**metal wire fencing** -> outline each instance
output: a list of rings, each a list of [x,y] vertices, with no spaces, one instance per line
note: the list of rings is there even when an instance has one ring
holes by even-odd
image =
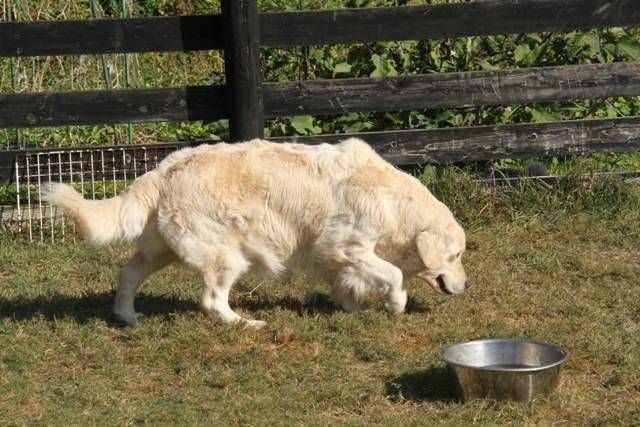
[[[15,204],[6,204],[0,207],[0,231],[18,235],[24,235],[29,241],[52,242],[75,239],[76,234],[73,224],[67,220],[61,210],[42,202],[41,197],[47,184],[58,182],[71,183],[85,198],[100,199],[115,196],[137,177],[156,167],[161,160],[181,146],[178,144],[159,144],[150,146],[132,146],[94,147],[71,149],[58,149],[43,151],[35,151],[16,155],[13,169],[15,174],[8,198],[13,198]]]

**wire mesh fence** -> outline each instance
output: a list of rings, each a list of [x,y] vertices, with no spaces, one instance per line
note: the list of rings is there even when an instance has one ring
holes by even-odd
[[[114,197],[133,180],[156,167],[159,162],[182,145],[165,143],[148,146],[130,146],[92,147],[60,150],[34,151],[17,154],[15,158],[13,184],[9,188],[15,204],[0,206],[0,231],[25,236],[29,241],[52,242],[75,239],[75,229],[59,209],[42,202],[41,197],[46,186],[51,183],[68,183],[75,187],[85,198],[96,199]]]

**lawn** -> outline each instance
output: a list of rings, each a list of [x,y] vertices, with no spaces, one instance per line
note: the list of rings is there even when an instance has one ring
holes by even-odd
[[[301,303],[308,281],[302,276],[275,279],[249,278],[236,285],[231,303],[246,315],[268,321],[266,329],[255,331],[213,324],[197,309],[201,282],[186,267],[172,267],[150,279],[142,289],[136,307],[148,316],[135,327],[120,327],[109,317],[117,269],[133,250],[128,245],[95,249],[80,243],[48,245],[29,244],[15,238],[0,237],[0,424],[5,425],[370,425],[640,425],[640,202],[635,185],[612,182],[593,182],[550,190],[529,186],[511,190],[494,190],[447,178],[438,187],[438,195],[451,206],[468,231],[469,248],[464,262],[474,286],[462,296],[440,296],[416,282],[409,285],[410,300],[407,313],[396,318],[386,315],[376,301],[365,313],[349,314],[335,310],[325,297],[310,307]],[[461,402],[437,351],[452,342],[484,337],[523,337],[559,343],[571,352],[556,393],[528,404],[485,401]]]

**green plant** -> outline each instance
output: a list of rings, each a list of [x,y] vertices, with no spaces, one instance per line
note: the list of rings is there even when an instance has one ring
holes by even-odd
[[[639,31],[630,27],[558,33],[488,36],[346,45],[316,46],[286,49],[262,48],[264,81],[293,81],[305,79],[407,75],[425,73],[489,70],[519,67],[635,61],[640,57]],[[631,116],[640,114],[640,98],[595,99],[538,104],[373,113],[352,113],[334,116],[279,117],[264,124],[266,136],[282,136],[299,134],[340,133],[403,129],[425,129],[454,126],[467,126]],[[0,92],[11,92],[12,81],[16,80],[18,92],[102,89],[104,84],[100,59],[93,56],[76,57],[24,58],[13,60],[0,59]],[[224,73],[224,64],[221,52],[131,54],[129,60],[131,87],[172,87],[206,84]],[[21,130],[22,146],[95,145],[112,144],[127,133],[126,127],[122,125],[114,128],[106,126],[83,126]],[[229,134],[226,120],[212,123],[145,123],[132,126],[134,143],[146,143],[169,137],[183,139],[224,139]],[[5,2],[5,7],[11,6],[16,20],[50,19],[85,19],[92,15],[88,3],[67,0],[47,4],[46,8],[34,0]],[[327,0],[260,0],[259,7],[262,12],[425,4],[425,1],[372,0],[368,1]],[[211,0],[147,0],[139,3],[128,0],[132,16],[219,13],[219,2]],[[640,157],[635,154],[595,155],[592,162],[602,170],[616,170],[640,167]],[[114,87],[125,87],[124,59],[122,55],[106,55]],[[102,0],[100,14],[106,16],[120,16],[122,0]],[[17,143],[15,130],[1,129],[0,146],[13,146]],[[569,169],[576,160],[572,158],[556,158],[557,170]],[[429,4],[440,4],[454,1],[434,0]]]

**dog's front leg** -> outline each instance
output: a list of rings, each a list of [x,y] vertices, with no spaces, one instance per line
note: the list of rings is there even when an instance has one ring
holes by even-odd
[[[407,302],[408,296],[406,290],[401,287],[395,288],[390,288],[386,295],[386,300],[385,307],[389,313],[393,315],[397,315],[402,314],[405,310]]]
[[[376,293],[384,295],[386,309],[390,314],[397,315],[404,312],[407,300],[407,294],[403,286],[403,276],[401,270],[392,264],[380,258],[369,248],[362,251],[352,251],[350,259],[350,265],[342,269],[332,291],[332,295],[337,295],[339,301],[346,311],[356,311],[360,309],[360,300],[368,293]]]
[[[372,252],[369,252],[363,261],[374,277],[378,285],[379,291],[382,292],[385,298],[385,307],[388,312],[393,315],[397,315],[402,314],[405,310],[407,299],[407,293],[403,285],[403,275],[400,269],[394,265],[380,258]]]

